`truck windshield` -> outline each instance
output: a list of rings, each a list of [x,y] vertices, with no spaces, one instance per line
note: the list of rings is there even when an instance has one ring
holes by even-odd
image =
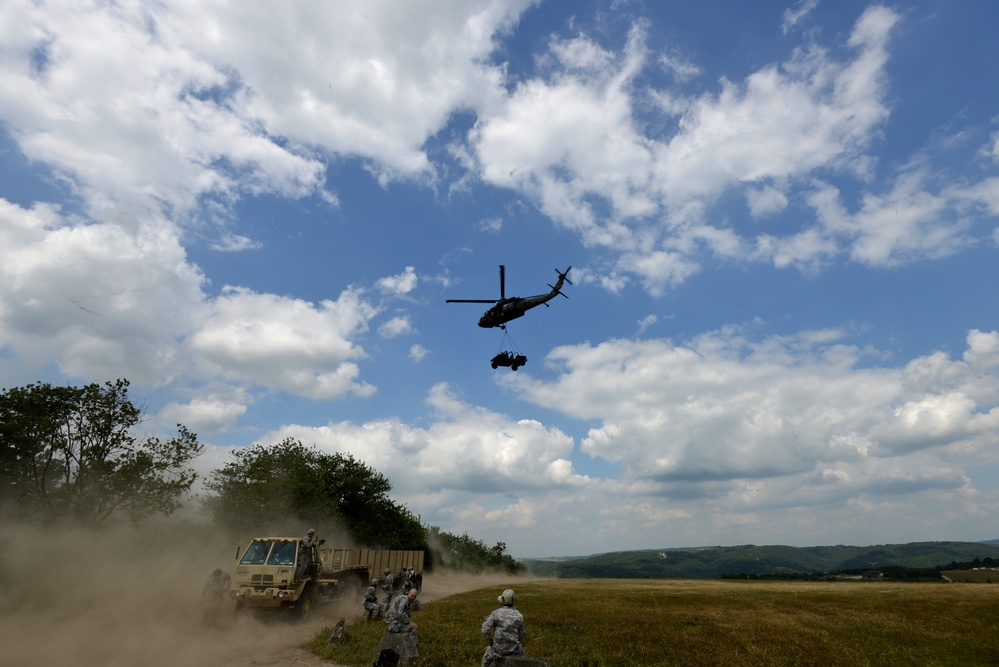
[[[293,565],[295,561],[295,557],[297,549],[297,542],[284,541],[280,542],[275,542],[273,549],[267,563],[270,565]]]
[[[239,562],[244,565],[260,565],[264,564],[269,549],[271,545],[269,542],[257,541],[253,541],[249,546]]]

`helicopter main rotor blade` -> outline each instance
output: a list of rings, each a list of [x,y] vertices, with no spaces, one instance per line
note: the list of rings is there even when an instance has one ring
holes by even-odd
[[[500,275],[500,294],[501,292],[500,300],[505,299],[505,265],[499,265]]]
[[[475,300],[453,299],[448,299],[445,303],[497,303],[498,300]]]

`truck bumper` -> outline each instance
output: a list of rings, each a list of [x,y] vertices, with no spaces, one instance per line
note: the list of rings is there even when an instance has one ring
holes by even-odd
[[[264,608],[276,608],[292,603],[295,591],[275,588],[257,589],[245,587],[231,591],[232,597],[239,603],[247,607]]]

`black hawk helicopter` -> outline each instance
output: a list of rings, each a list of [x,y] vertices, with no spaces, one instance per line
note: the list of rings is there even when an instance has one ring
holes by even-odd
[[[494,303],[495,305],[488,309],[479,320],[478,326],[484,328],[498,327],[505,330],[507,322],[521,317],[530,309],[544,304],[548,307],[547,303],[557,295],[569,298],[560,291],[564,283],[573,284],[567,277],[571,266],[563,272],[556,268],[558,279],[555,285],[547,285],[552,288],[549,293],[526,297],[505,297],[505,265],[499,265],[500,275],[500,298],[491,300],[473,299],[448,299],[445,303]]]

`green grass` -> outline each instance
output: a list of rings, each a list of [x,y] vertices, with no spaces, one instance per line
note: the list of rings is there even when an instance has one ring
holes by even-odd
[[[703,580],[582,579],[537,581],[517,585],[518,605],[527,621],[526,651],[555,665],[592,667],[617,665],[834,666],[885,666],[889,665],[952,666],[999,665],[999,586],[871,582],[755,582]],[[479,634],[481,622],[496,606],[501,587],[463,593],[428,603],[412,617],[420,626],[420,663],[425,667],[479,664],[484,643]],[[368,667],[374,659],[374,649],[385,629],[382,622],[367,623],[358,617],[347,626],[341,646],[325,646],[330,629],[324,629],[306,648],[343,666]]]

